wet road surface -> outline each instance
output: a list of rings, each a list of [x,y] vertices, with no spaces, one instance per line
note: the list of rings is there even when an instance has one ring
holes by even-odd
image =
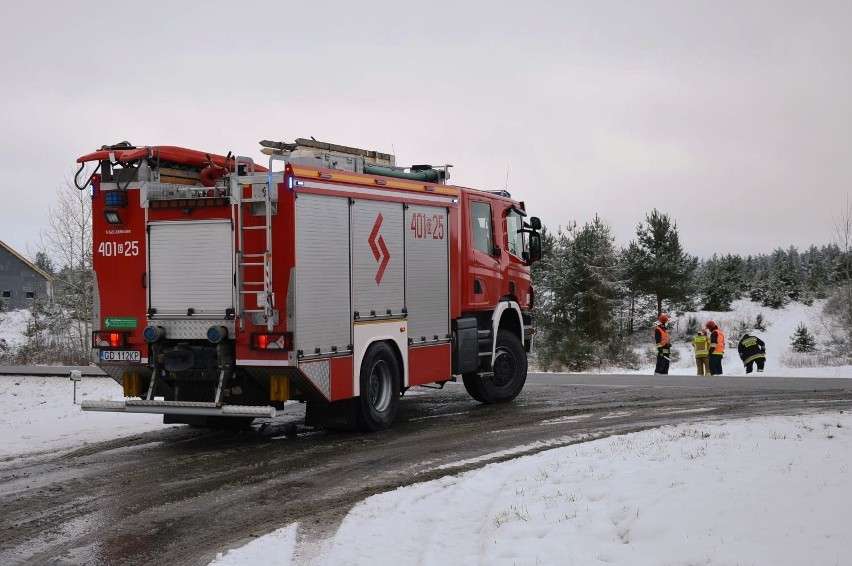
[[[352,505],[373,494],[554,447],[679,422],[852,409],[852,379],[585,375],[531,374],[522,395],[509,405],[487,406],[471,401],[461,384],[450,384],[441,391],[418,388],[404,396],[395,428],[379,434],[336,433],[303,428],[304,407],[295,403],[276,418],[238,434],[182,426],[86,446],[77,451],[0,465],[0,564],[207,564],[219,553],[298,520],[301,524],[296,559],[308,563],[317,543],[331,536]],[[299,433],[294,439],[285,433],[296,423]]]

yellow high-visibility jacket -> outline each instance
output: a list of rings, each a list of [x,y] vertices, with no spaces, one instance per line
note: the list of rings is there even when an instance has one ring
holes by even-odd
[[[693,340],[693,345],[695,352],[695,358],[701,358],[708,357],[709,353],[709,347],[710,341],[708,337],[704,335],[697,335]]]

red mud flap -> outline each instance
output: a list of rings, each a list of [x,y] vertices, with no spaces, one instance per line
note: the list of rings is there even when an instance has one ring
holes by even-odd
[[[274,418],[276,414],[276,408],[269,406],[251,406],[227,405],[219,407],[214,403],[180,401],[144,400],[127,400],[125,401],[84,401],[80,403],[81,410],[88,411],[119,412],[134,413],[194,415],[203,416],[242,417],[267,418]]]

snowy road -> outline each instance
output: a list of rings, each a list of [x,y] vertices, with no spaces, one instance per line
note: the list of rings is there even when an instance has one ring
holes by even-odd
[[[370,495],[413,483],[580,441],[667,424],[700,420],[852,409],[852,379],[819,379],[665,376],[608,376],[535,374],[516,403],[499,407],[475,405],[457,383],[441,391],[418,392],[402,402],[398,427],[376,436],[303,431],[295,440],[283,436],[285,427],[303,417],[298,406],[273,422],[239,435],[176,427],[87,446],[73,452],[6,463],[0,467],[0,563],[206,564],[224,547],[235,547],[286,524],[298,521],[309,540],[327,538],[355,503]]]

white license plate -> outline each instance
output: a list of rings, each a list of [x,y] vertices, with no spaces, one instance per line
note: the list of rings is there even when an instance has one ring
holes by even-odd
[[[102,362],[141,362],[141,351],[137,350],[100,350],[99,355],[99,360]]]

